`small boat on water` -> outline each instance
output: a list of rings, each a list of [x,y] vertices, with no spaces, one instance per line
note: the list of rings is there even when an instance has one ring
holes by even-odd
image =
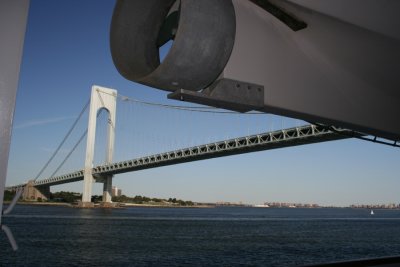
[[[263,208],[269,208],[269,205],[265,204],[256,204],[258,205],[254,205],[254,207]]]
[[[374,211],[372,209],[370,213],[372,215],[374,215]]]

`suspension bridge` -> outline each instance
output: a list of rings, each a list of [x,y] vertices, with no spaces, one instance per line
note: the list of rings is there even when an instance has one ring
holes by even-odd
[[[58,147],[36,177],[20,184],[7,187],[8,190],[17,190],[25,187],[24,198],[30,199],[40,197],[45,198],[49,195],[51,186],[80,181],[84,181],[83,197],[82,202],[91,207],[91,193],[92,183],[99,182],[104,184],[103,195],[103,203],[111,203],[111,188],[113,176],[118,174],[201,160],[267,150],[337,140],[354,137],[364,138],[363,134],[345,129],[303,122],[256,112],[243,114],[234,112],[196,106],[177,106],[160,104],[141,101],[118,95],[115,90],[94,86],[90,103],[89,120],[87,124],[82,119],[83,115],[89,107],[89,103],[86,104]],[[267,125],[267,117],[270,116],[269,130],[250,129],[259,132],[254,134],[249,134],[250,125],[247,127],[247,133],[237,137],[222,139],[216,135],[212,141],[199,143],[199,134],[209,139],[213,135],[206,130],[221,127],[221,117],[213,122],[211,117],[225,116],[222,121],[227,121],[227,125],[231,127],[239,124],[240,129],[246,128],[243,124],[253,120],[255,125]],[[166,152],[160,152],[161,144],[166,145],[167,131],[159,129],[161,138],[151,138],[151,132],[155,130],[150,118],[156,116],[166,115],[167,111],[184,116],[188,113],[187,118],[194,125],[190,126],[178,115],[177,124],[182,125],[184,129],[175,126],[171,117],[165,120],[170,126],[171,131],[170,135],[176,137],[172,145],[164,147]],[[78,121],[83,121],[87,126],[69,151],[55,170],[45,178],[40,178],[66,142],[76,130]],[[116,153],[121,157],[130,158],[126,160],[113,160],[114,150],[119,147],[113,145],[116,133],[120,133],[125,126],[125,140],[139,139],[130,148],[124,140],[118,150],[123,151],[136,151],[129,156],[125,153]],[[60,174],[73,153],[85,154],[85,167],[66,172]],[[119,110],[121,117],[129,118],[130,122],[117,123],[116,116],[117,99],[128,105],[128,112]],[[105,159],[101,164],[97,158],[102,153],[95,153],[94,146],[98,152],[98,147],[106,148]],[[86,136],[86,151],[79,148]],[[143,128],[147,131],[138,138],[136,133]],[[186,136],[191,142],[183,142],[178,144],[175,140],[183,140]],[[225,118],[238,116],[235,122],[230,121]],[[142,124],[132,118],[132,110]],[[127,130],[128,125],[134,125],[136,129]],[[145,150],[140,151],[140,143],[144,144]],[[232,132],[232,129],[225,128],[222,132]],[[157,114],[151,112],[156,109],[162,110]],[[192,118],[199,114],[203,119]],[[206,129],[201,125],[201,121],[205,122]],[[149,143],[155,144],[154,148],[149,147]],[[183,133],[177,137],[177,132]],[[197,127],[204,129],[201,132]],[[101,125],[107,129],[101,129]],[[104,110],[109,112],[100,112]]]

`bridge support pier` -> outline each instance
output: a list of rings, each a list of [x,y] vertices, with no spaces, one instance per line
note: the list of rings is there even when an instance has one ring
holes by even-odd
[[[102,201],[106,203],[111,203],[112,201],[112,175],[110,175],[106,177],[104,182],[103,185],[103,196]]]
[[[84,184],[81,207],[92,207],[93,203],[91,202],[92,192],[92,186],[95,180],[92,173],[95,141],[97,116],[99,110],[104,109],[108,112],[108,121],[107,132],[108,130],[107,144],[106,163],[111,163],[113,155],[115,134],[116,104],[117,90],[106,88],[94,85],[92,88],[91,97],[89,116],[87,139],[87,141],[84,175]],[[112,175],[105,177],[103,191],[103,202],[111,203]]]
[[[45,186],[35,187],[34,185],[34,181],[29,181],[26,186],[22,195],[23,200],[29,200],[31,201],[40,199],[45,200],[49,199],[50,197],[50,188],[49,186]]]

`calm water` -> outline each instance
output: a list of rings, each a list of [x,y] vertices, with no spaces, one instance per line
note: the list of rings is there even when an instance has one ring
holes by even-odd
[[[375,216],[370,216],[369,210],[339,209],[275,209],[253,208],[214,208],[206,209],[184,208],[133,208],[106,210],[100,209],[78,209],[62,207],[17,206],[12,214],[2,220],[11,228],[20,247],[17,252],[12,252],[3,234],[0,235],[0,266],[239,266],[293,266],[358,258],[387,256],[400,254],[400,210],[375,210]]]

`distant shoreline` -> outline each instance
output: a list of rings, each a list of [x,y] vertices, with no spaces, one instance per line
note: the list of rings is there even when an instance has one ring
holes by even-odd
[[[95,203],[94,208],[128,208],[132,207],[153,208],[205,208],[228,207],[251,207],[261,209],[315,209],[317,208],[303,207],[294,208],[284,207],[263,207],[249,206],[227,205],[207,204],[189,205],[185,206],[181,205],[176,205],[154,204],[145,204],[125,203],[113,202],[117,204],[115,207],[101,207],[99,203]],[[21,205],[44,206],[52,206],[69,207],[76,208],[78,207],[77,203],[55,202],[41,202],[19,201],[16,205]],[[329,206],[327,207],[319,206],[318,209],[322,208],[329,209],[333,208],[354,209],[364,209],[371,210],[369,209],[378,210],[400,210],[399,208],[378,208],[356,207],[335,207]],[[11,201],[4,201],[4,204],[10,204]]]
[[[71,203],[61,202],[28,202],[24,202],[20,201],[22,202],[17,202],[16,205],[25,205],[42,206],[61,206],[72,207],[72,205]],[[4,204],[10,204],[11,201],[4,201]]]
[[[136,207],[161,208],[213,208],[216,206],[214,205],[189,205],[185,206],[181,205],[170,205],[144,204],[126,203],[120,203],[121,206],[119,207]]]
[[[216,206],[212,205],[194,205],[190,206],[170,205],[145,204],[125,203],[118,203],[116,207],[113,208],[116,208],[135,207],[156,208],[213,208]],[[17,205],[22,205],[43,206],[54,206],[73,207],[77,207],[77,204],[68,203],[64,202],[33,202],[35,201],[30,202],[20,201],[22,202],[17,202]],[[95,203],[95,207],[93,208],[102,208],[99,203]],[[8,204],[11,202],[9,201],[4,201],[4,204]],[[113,207],[106,207],[108,208],[112,208]]]

